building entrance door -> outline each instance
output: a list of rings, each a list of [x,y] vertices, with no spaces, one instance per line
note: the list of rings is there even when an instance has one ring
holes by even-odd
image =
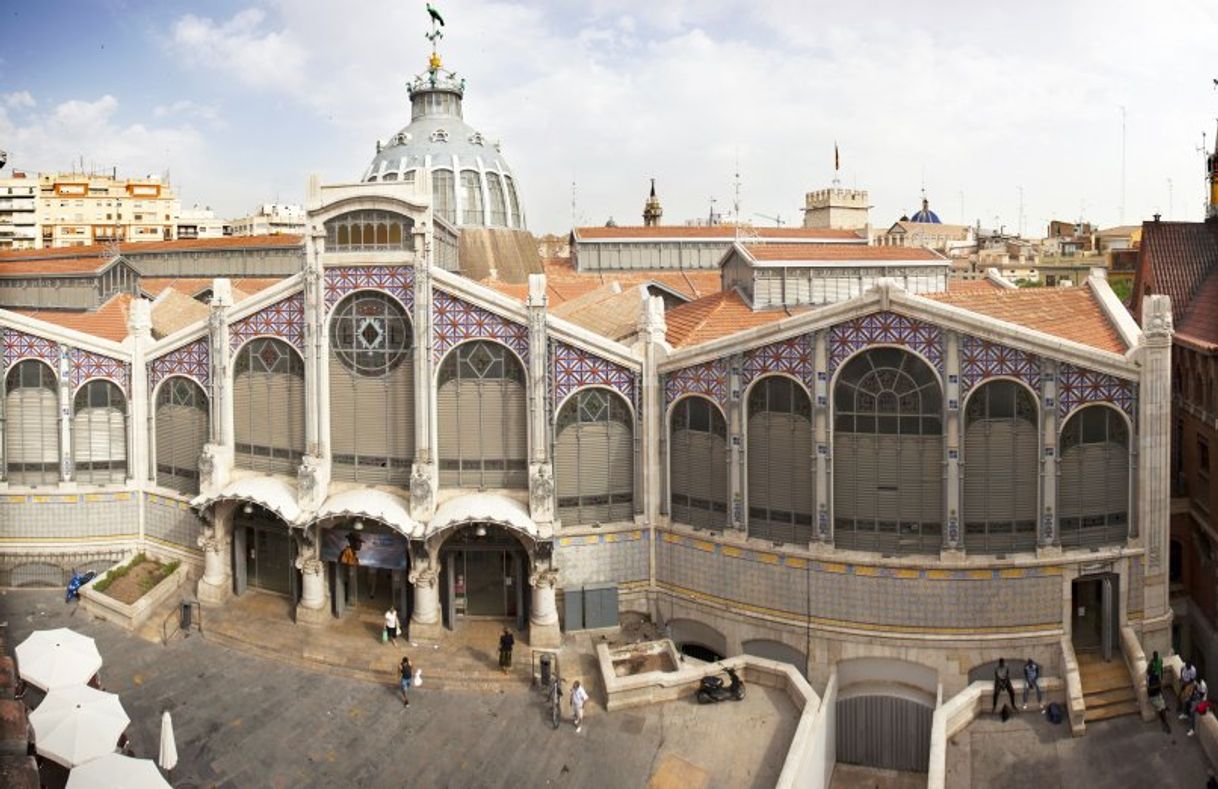
[[[524,628],[526,598],[524,591],[527,557],[522,547],[510,534],[498,528],[480,527],[461,531],[447,542],[441,554],[442,577],[441,582],[442,605],[447,626],[452,629],[462,620],[474,618],[515,620],[517,628]]]
[[[292,595],[294,586],[292,575],[294,571],[294,542],[282,526],[244,525],[244,529],[245,571],[244,575],[248,586],[284,595]]]
[[[1105,661],[1111,659],[1116,645],[1115,640],[1119,625],[1119,608],[1117,604],[1118,596],[1119,576],[1114,574],[1080,577],[1072,583],[1072,642],[1076,652],[1099,652]]]

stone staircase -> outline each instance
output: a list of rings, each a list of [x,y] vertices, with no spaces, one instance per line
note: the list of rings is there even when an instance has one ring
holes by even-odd
[[[1080,652],[1077,656],[1085,706],[1084,722],[1088,723],[1139,713],[1139,707],[1135,690],[1125,663],[1117,653],[1110,661],[1105,662],[1099,653]]]

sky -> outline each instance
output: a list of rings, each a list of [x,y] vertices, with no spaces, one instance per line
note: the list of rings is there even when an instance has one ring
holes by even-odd
[[[708,215],[711,207],[731,217],[739,193],[739,218],[762,225],[799,223],[804,193],[831,185],[835,143],[840,151],[840,185],[870,191],[872,224],[884,226],[919,207],[922,189],[941,218],[1042,237],[1049,219],[1088,220],[1104,227],[1151,218],[1201,219],[1204,200],[1202,142],[1213,149],[1218,108],[1218,4],[1210,0],[1029,0],[824,3],[817,0],[597,0],[530,3],[436,0],[447,22],[440,48],[445,64],[466,78],[465,119],[502,148],[518,178],[531,230],[564,233],[574,224],[639,224],[650,178],[655,177],[667,224]],[[168,174],[184,206],[209,206],[223,217],[241,216],[263,202],[303,202],[309,173],[329,183],[358,180],[382,141],[409,123],[406,82],[426,68],[428,20],[424,2],[400,0],[270,0],[186,2],[179,0],[49,0],[9,4],[0,14],[0,144],[13,168],[35,171],[93,168],[135,176]]]

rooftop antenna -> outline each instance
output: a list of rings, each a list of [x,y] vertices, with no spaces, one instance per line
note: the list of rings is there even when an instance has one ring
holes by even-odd
[[[1120,105],[1122,122],[1121,131],[1121,193],[1120,210],[1119,214],[1120,220],[1119,224],[1123,225],[1125,220],[1126,196],[1126,109],[1124,105]]]
[[[960,221],[961,225],[965,225],[965,211],[964,194],[962,190],[958,190],[958,194],[960,206]]]
[[[1018,222],[1019,234],[1022,238],[1025,228],[1024,195],[1024,190],[1022,186],[1016,186],[1019,194],[1019,205]]]
[[[834,176],[831,184],[836,188],[840,186],[840,154],[837,141],[835,139],[834,146]]]
[[[1173,187],[1173,180],[1169,177],[1167,181],[1169,204],[1166,219],[1171,220],[1174,208]]]
[[[577,194],[576,181],[573,179],[571,183],[571,223],[573,228],[578,226],[577,217]]]
[[[708,225],[711,226],[717,224],[715,220],[715,205],[717,201],[715,197],[711,196],[709,199],[709,204]]]
[[[739,169],[739,158],[737,149],[734,178],[734,202],[733,206],[734,212],[735,237],[739,240],[740,234],[740,216],[741,194],[741,179]]]

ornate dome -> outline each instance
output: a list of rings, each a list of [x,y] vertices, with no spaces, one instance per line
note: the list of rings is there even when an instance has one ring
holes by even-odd
[[[440,58],[433,53],[426,72],[415,77],[408,87],[412,111],[412,121],[382,145],[378,140],[376,155],[361,180],[365,182],[417,181],[426,177],[430,182],[436,215],[457,226],[527,227],[514,176],[500,152],[499,143],[486,138],[463,121],[462,108],[465,80],[442,68]]]
[[[922,199],[922,208],[911,217],[909,221],[917,223],[926,223],[941,224],[941,220],[934,212],[929,209],[927,197]]]

